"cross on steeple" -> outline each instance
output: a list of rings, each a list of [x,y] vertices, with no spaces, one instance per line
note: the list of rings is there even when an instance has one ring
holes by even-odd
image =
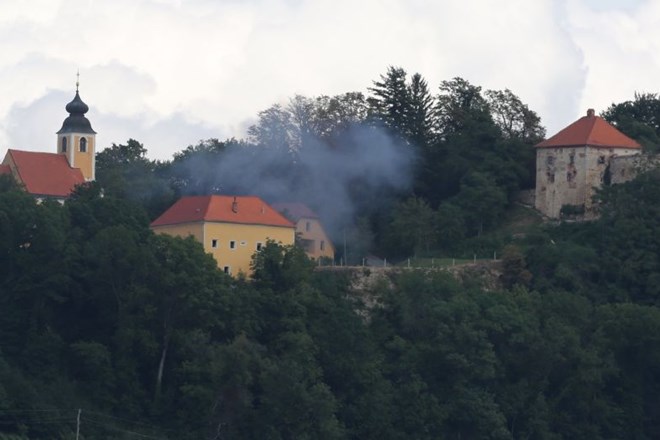
[[[76,89],[76,93],[78,93],[79,89],[79,68],[77,71]]]

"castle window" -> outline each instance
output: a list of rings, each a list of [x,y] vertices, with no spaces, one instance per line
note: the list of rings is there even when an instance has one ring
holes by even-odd
[[[604,164],[605,162],[605,156],[602,155],[598,157],[598,159],[597,163],[600,164]]]
[[[573,153],[572,152],[569,156],[569,163],[570,165],[574,165],[575,163],[575,154]]]
[[[84,152],[83,153],[87,152],[87,141],[85,137],[82,137],[80,140],[80,152]]]
[[[67,153],[67,138],[65,137],[64,136],[61,140],[61,151],[65,153],[66,151]]]
[[[556,159],[552,156],[548,156],[546,159],[546,163],[549,167],[550,166],[554,165],[554,160]]]
[[[555,175],[554,172],[547,172],[547,181],[550,183],[554,183],[555,179]]]

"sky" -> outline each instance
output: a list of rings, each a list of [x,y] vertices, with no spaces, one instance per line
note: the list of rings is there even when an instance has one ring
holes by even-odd
[[[363,92],[392,65],[423,75],[435,95],[441,82],[458,76],[486,89],[510,89],[540,116],[550,136],[591,109],[601,112],[611,104],[633,99],[635,92],[660,92],[660,0],[180,0],[1,0],[0,9],[0,155],[8,148],[38,151],[55,151],[56,133],[67,114],[63,108],[75,95],[76,71],[80,71],[80,95],[91,108],[87,115],[97,133],[98,149],[133,138],[143,143],[153,159],[170,159],[174,153],[205,138],[243,138],[259,112],[276,103],[286,104],[293,95],[333,95],[353,91]]]

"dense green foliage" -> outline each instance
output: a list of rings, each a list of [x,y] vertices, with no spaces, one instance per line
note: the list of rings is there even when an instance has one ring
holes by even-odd
[[[657,94],[647,93],[636,93],[633,100],[617,104],[612,104],[603,114],[604,119],[613,124],[621,131],[639,142],[647,153],[657,153],[660,149],[660,98]]]
[[[100,194],[96,186],[81,188],[68,204],[38,203],[4,178],[0,183],[0,433],[10,439],[75,438],[77,408],[81,408],[81,438],[271,439],[606,438],[655,438],[659,437],[660,380],[656,369],[660,358],[660,315],[657,292],[660,203],[660,175],[650,174],[627,184],[609,188],[602,195],[602,218],[594,223],[568,225],[542,231],[504,252],[501,289],[487,292],[473,276],[461,282],[446,273],[405,271],[373,284],[361,297],[352,293],[346,273],[317,272],[300,249],[269,243],[254,259],[254,280],[227,278],[196,241],[154,235],[147,227],[147,214],[136,204]],[[431,208],[415,201],[404,208],[423,212]]]
[[[247,140],[204,140],[163,163],[148,160],[145,147],[133,139],[97,154],[98,182],[80,187],[67,203],[37,203],[6,176],[0,176],[0,439],[75,439],[78,416],[81,439],[475,439],[660,439],[660,308],[660,174],[652,171],[627,184],[607,187],[599,195],[601,217],[593,222],[540,227],[518,240],[490,235],[506,215],[515,191],[533,183],[533,144],[545,135],[538,116],[509,91],[484,91],[460,78],[442,82],[435,97],[422,77],[392,66],[364,95],[357,93],[311,98],[299,96],[261,112]],[[354,208],[335,232],[350,244],[349,261],[376,251],[389,256],[482,250],[501,252],[500,274],[494,285],[468,273],[463,277],[440,271],[395,270],[365,286],[352,278],[373,276],[368,268],[351,271],[316,271],[300,248],[268,243],[253,259],[254,278],[228,278],[196,241],[153,234],[148,222],[182,194],[241,193],[255,189],[239,179],[241,173],[288,189],[311,186],[317,170],[309,159],[310,150],[329,162],[330,154],[351,154],[373,140],[413,154],[409,185],[374,187],[369,175],[348,174],[347,198]],[[642,94],[633,102],[611,107],[606,114],[621,127],[652,136],[656,97]],[[317,209],[313,198],[301,200]]]

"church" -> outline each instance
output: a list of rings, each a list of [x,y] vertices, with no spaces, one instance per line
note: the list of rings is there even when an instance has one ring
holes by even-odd
[[[65,108],[69,115],[64,121],[60,129],[57,133],[56,153],[24,151],[9,148],[0,166],[0,174],[10,174],[29,193],[39,201],[47,199],[53,199],[62,202],[68,198],[77,185],[95,180],[95,163],[96,133],[92,128],[90,121],[85,116],[89,108],[81,99],[79,93],[79,84],[77,81],[75,95],[72,101],[67,104]]]

